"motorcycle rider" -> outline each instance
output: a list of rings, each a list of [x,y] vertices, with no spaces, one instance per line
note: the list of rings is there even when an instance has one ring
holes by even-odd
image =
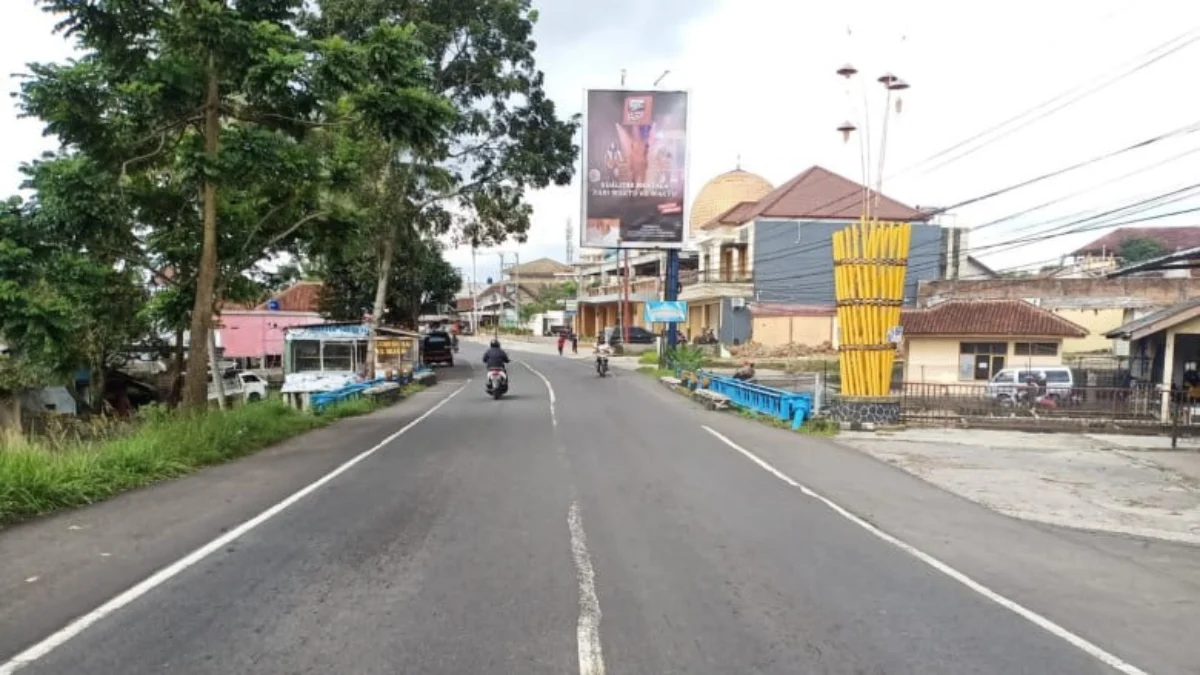
[[[490,342],[488,350],[484,353],[483,358],[486,368],[490,370],[497,369],[504,371],[505,375],[505,381],[507,381],[507,365],[510,361],[508,354],[501,347],[500,342],[497,338],[493,338]],[[491,384],[489,379],[488,386],[488,390],[491,390]]]
[[[602,335],[597,337],[597,342],[594,349],[597,370],[599,371],[601,359],[606,359],[610,357],[612,353],[612,349],[607,340]]]

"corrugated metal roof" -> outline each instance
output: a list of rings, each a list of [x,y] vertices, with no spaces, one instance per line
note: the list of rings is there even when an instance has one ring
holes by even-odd
[[[1131,321],[1106,333],[1105,336],[1111,338],[1126,338],[1155,324],[1200,307],[1200,296],[1168,307]]]

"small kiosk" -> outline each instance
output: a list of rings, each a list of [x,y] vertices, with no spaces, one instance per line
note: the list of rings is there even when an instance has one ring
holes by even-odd
[[[368,380],[370,370],[367,366],[370,327],[360,323],[329,323],[289,327],[285,330],[283,363],[285,376],[281,392],[290,406],[308,409],[312,394],[333,392],[353,384],[360,384]],[[380,326],[376,331],[376,354],[375,373],[377,381],[408,382],[412,377],[415,365],[419,363],[419,336],[412,332]]]

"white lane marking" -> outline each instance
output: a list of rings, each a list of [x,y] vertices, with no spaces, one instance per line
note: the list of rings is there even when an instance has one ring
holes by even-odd
[[[1149,675],[1147,672],[1127,662],[1045,617],[990,589],[949,565],[867,522],[834,502],[796,481],[719,432],[703,424],[702,428],[767,471],[791,486],[798,488],[803,494],[822,503],[836,513],[880,539],[900,549],[987,599],[1009,610],[1114,669],[1126,675]]]
[[[598,598],[595,587],[595,576],[587,546],[578,503],[572,500],[568,516],[568,523],[572,552],[576,569],[579,592],[579,617],[577,627],[577,640],[580,675],[604,675],[605,667],[602,653],[599,629],[601,614]]]
[[[548,391],[549,403],[552,426],[557,426],[556,412],[555,408],[556,402],[556,394],[548,378],[539,371],[531,366],[523,360],[519,362],[528,370],[542,380]]]
[[[595,574],[587,548],[587,541],[577,500],[573,499],[568,511],[568,525],[572,555],[576,571],[578,587],[579,616],[577,624],[577,645],[580,675],[604,675],[605,669],[599,630],[601,613],[595,586]],[[547,389],[549,398],[552,426],[557,426],[555,411],[556,394],[548,378],[524,361],[520,361],[522,365],[542,380]],[[560,444],[555,444],[560,456],[566,457]]]
[[[463,390],[471,380],[467,380],[461,386],[424,413],[376,445],[350,459],[325,475],[254,517],[159,571],[14,657],[0,666],[0,675],[12,675],[20,668],[38,660],[105,617],[134,601],[215,552],[223,549],[229,544],[256,527],[267,521],[386,446],[433,414]]]

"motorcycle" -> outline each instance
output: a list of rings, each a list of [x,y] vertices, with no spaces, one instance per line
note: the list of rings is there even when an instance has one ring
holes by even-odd
[[[608,370],[608,356],[604,355],[597,355],[596,370],[599,377],[606,377]]]
[[[496,400],[500,399],[502,395],[506,393],[508,388],[507,373],[502,369],[489,369],[487,383],[487,391]]]

